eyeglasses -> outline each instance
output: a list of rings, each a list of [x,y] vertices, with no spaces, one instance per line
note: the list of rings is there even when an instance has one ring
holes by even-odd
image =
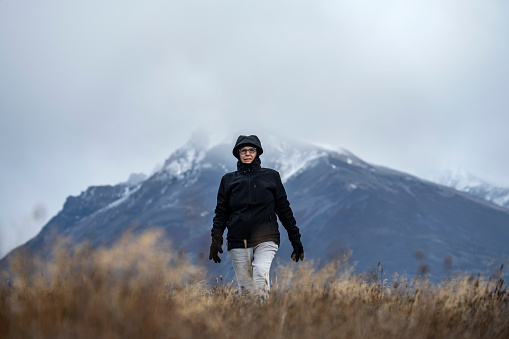
[[[248,152],[252,154],[257,152],[256,148],[244,148],[240,150],[239,153],[243,155],[247,154]]]

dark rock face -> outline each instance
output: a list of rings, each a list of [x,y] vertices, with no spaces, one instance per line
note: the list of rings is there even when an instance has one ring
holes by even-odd
[[[331,150],[313,145],[285,141],[264,144],[262,166],[274,168],[281,173],[289,199],[301,232],[307,261],[313,259],[318,265],[339,258],[349,257],[349,262],[359,271],[369,271],[380,261],[386,275],[407,273],[410,277],[427,271],[435,282],[455,270],[489,275],[509,257],[509,210],[464,193],[386,168],[371,165],[342,150]],[[42,230],[36,237],[14,251],[25,250],[34,255],[44,254],[58,236],[67,236],[75,243],[86,241],[93,246],[109,246],[127,230],[138,232],[151,228],[161,228],[172,241],[176,249],[184,252],[197,264],[207,267],[209,278],[221,276],[230,281],[234,276],[228,254],[224,252],[222,264],[214,264],[208,260],[211,227],[218,185],[223,174],[236,168],[236,159],[231,156],[231,145],[219,145],[207,150],[196,146],[190,142],[170,156],[161,169],[145,180],[134,184],[121,184],[114,186],[90,187],[78,197],[69,197],[61,210]],[[274,263],[287,263],[291,250],[284,228],[280,227],[282,242]],[[4,268],[13,253],[2,260]]]

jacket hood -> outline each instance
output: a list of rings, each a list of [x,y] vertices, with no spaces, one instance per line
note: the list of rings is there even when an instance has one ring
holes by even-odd
[[[256,135],[251,135],[247,136],[243,135],[240,135],[237,140],[235,145],[232,151],[233,155],[238,159],[240,159],[238,153],[239,149],[245,146],[251,146],[256,147],[257,151],[257,157],[258,157],[263,153],[263,149],[261,145],[261,141],[259,139]]]

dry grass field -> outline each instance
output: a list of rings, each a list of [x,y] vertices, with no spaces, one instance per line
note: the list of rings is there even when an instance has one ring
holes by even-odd
[[[485,280],[479,277],[456,276],[436,286],[419,277],[411,281],[394,278],[389,280],[353,274],[351,270],[340,263],[333,263],[316,270],[308,263],[290,265],[275,272],[270,299],[263,303],[249,295],[238,295],[228,282],[204,280],[204,270],[190,265],[186,258],[173,253],[169,244],[159,241],[160,233],[154,231],[136,236],[127,236],[109,250],[92,251],[85,246],[67,254],[64,244],[56,250],[56,260],[51,264],[34,263],[34,259],[21,256],[16,259],[10,273],[3,272],[3,283],[0,287],[0,338],[298,338],[509,338],[509,293],[502,280],[497,276]]]

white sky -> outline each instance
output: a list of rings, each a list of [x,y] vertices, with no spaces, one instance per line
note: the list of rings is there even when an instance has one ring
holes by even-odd
[[[68,195],[77,195],[91,185],[116,184],[135,172],[150,173],[197,130],[210,131],[213,142],[242,129],[251,134],[265,128],[307,140],[346,148],[366,161],[427,178],[446,166],[456,166],[496,184],[509,185],[509,38],[509,4],[501,0],[452,0],[248,1],[93,0],[0,0],[0,255],[33,237],[44,223],[59,211]]]

